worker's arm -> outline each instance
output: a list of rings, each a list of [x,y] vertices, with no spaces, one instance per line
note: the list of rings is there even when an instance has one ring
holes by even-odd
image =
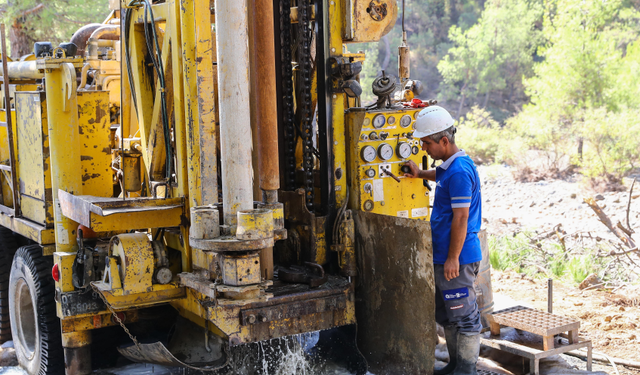
[[[409,166],[411,170],[411,173],[405,173],[404,175],[405,177],[426,179],[428,180],[435,181],[436,177],[436,173],[435,169],[427,170],[422,170],[418,168],[417,164],[413,161],[409,160],[405,165]]]
[[[446,280],[448,281],[459,276],[459,257],[463,247],[466,238],[469,213],[469,207],[463,207],[461,208],[452,208],[453,214],[451,229],[450,245],[449,248],[448,257],[444,265],[444,275]]]

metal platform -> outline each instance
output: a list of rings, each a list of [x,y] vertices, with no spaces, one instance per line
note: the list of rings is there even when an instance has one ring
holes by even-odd
[[[554,348],[553,336],[558,334],[567,332],[570,345],[577,341],[580,326],[580,322],[569,318],[522,306],[516,306],[495,312],[488,316],[492,335],[500,335],[500,324],[540,335],[543,337],[544,350],[549,350]]]
[[[588,340],[582,340],[578,337],[580,322],[569,318],[521,306],[515,306],[487,315],[491,330],[491,336],[483,335],[480,342],[486,346],[521,356],[530,360],[530,374],[539,375],[539,359],[567,352],[575,349],[587,347],[587,370],[592,371],[592,343]],[[502,339],[499,334],[501,325],[532,333],[541,336],[541,340],[525,345]],[[569,344],[555,344],[554,336],[560,334],[564,335],[569,339]]]

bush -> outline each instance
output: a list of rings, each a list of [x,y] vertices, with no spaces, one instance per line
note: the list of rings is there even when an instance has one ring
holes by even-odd
[[[501,127],[491,116],[489,112],[476,106],[474,106],[457,125],[460,131],[456,134],[457,142],[475,162],[477,164],[486,164],[495,162],[500,149],[501,137]]]

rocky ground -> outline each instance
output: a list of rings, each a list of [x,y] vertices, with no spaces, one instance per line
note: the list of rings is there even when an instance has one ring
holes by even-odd
[[[483,221],[489,234],[495,236],[512,236],[523,231],[539,236],[549,233],[553,238],[557,229],[562,236],[573,237],[572,245],[578,246],[577,238],[598,243],[609,242],[613,244],[619,240],[599,221],[593,211],[583,200],[587,197],[594,197],[615,225],[619,221],[626,225],[628,204],[630,227],[640,233],[640,183],[636,185],[629,204],[629,191],[599,193],[590,189],[576,177],[566,180],[559,180],[532,182],[519,182],[514,179],[508,166],[479,167],[482,181],[483,207]],[[583,290],[569,283],[554,282],[554,313],[575,318],[581,321],[580,336],[593,341],[593,350],[613,357],[640,362],[640,283],[636,282],[614,282]],[[526,305],[543,310],[547,310],[547,277],[533,277],[510,270],[503,272],[492,270],[492,286],[495,294],[508,296]],[[618,366],[620,374],[640,374],[640,369]],[[638,252],[629,255],[640,264]],[[616,373],[612,367],[601,369],[612,374]]]

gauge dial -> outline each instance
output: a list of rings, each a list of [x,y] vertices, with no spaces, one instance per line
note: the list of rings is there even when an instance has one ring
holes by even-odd
[[[409,157],[412,153],[412,150],[411,145],[405,142],[400,142],[397,146],[396,151],[397,155],[401,158],[405,159]]]
[[[393,157],[394,151],[392,146],[386,143],[382,143],[378,148],[378,155],[381,159],[385,161],[390,159]]]
[[[365,118],[363,122],[363,125],[366,126],[370,125],[371,120],[369,118]]]
[[[415,156],[416,155],[419,153],[420,148],[417,146],[413,146],[412,148],[412,152]]]
[[[373,119],[373,124],[374,128],[378,129],[383,127],[384,126],[386,122],[386,117],[385,119],[384,115],[381,114],[376,116]]]
[[[418,113],[419,115],[420,111],[418,111],[414,112],[414,116],[413,114],[414,119],[417,119],[418,117]]]
[[[390,125],[391,125],[395,124],[396,120],[397,119],[393,116],[389,116],[387,119],[387,123]]]
[[[363,207],[365,211],[370,211],[374,208],[374,204],[373,201],[369,200],[368,200],[364,202]]]
[[[376,157],[376,149],[372,146],[368,145],[361,149],[361,156],[364,161],[368,163],[372,162]]]
[[[376,173],[376,171],[374,169],[370,168],[365,171],[365,175],[370,178],[371,178],[375,177]]]
[[[400,123],[401,127],[405,128],[409,126],[410,125],[412,121],[411,116],[407,115],[405,115],[400,119]]]
[[[373,189],[373,185],[370,183],[365,183],[363,187],[364,192],[370,194],[372,194],[371,193]]]

